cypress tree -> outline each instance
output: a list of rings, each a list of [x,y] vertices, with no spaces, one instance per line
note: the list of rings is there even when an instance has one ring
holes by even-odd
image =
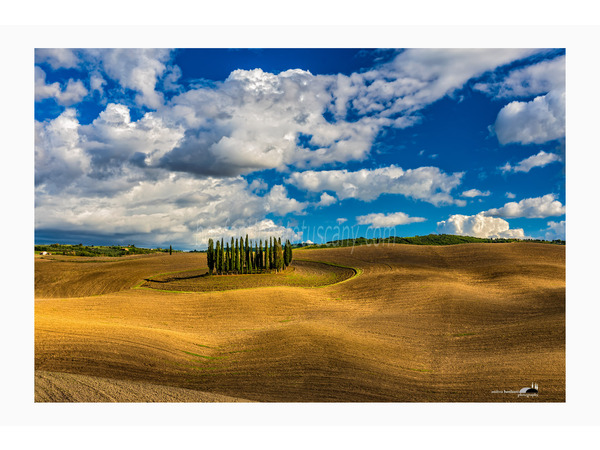
[[[263,266],[263,258],[262,243],[262,239],[260,239],[258,246],[258,256],[259,268],[262,272]]]
[[[234,239],[232,236],[231,240],[231,244],[230,249],[231,247],[230,261],[229,270],[232,274],[234,270]]]
[[[273,269],[274,267],[276,273],[278,272],[279,268],[279,248],[278,244],[277,239],[274,239],[273,246]]]
[[[236,237],[235,242],[235,253],[234,260],[235,272],[239,274],[240,270],[239,259],[239,253],[238,240]]]
[[[271,270],[271,253],[273,253],[273,248],[271,247],[270,238],[268,243],[267,241],[267,260],[265,261],[265,265],[266,265],[268,270]]]
[[[240,236],[240,242],[239,240],[240,250],[240,273],[244,273],[245,252],[244,248],[244,244],[243,237]]]
[[[258,242],[255,241],[254,246],[255,246],[254,259],[254,267],[257,273],[258,273],[260,268],[259,263],[259,251]]]
[[[228,263],[227,272],[230,273],[232,272],[233,253],[233,248],[232,246],[228,244],[228,249],[229,253],[228,258]]]
[[[246,268],[246,273],[250,273],[248,272],[249,266],[249,247],[248,234],[246,234],[244,249],[245,247],[245,255],[244,264]]]
[[[249,273],[253,273],[253,253],[252,244],[250,241],[249,248],[248,263]]]
[[[219,247],[218,266],[218,273],[221,275],[223,271],[223,249],[221,244],[219,241]]]
[[[172,247],[170,244],[169,251],[169,255],[172,255]]]
[[[265,240],[265,270],[267,270],[267,272],[270,268],[269,265],[270,253],[269,249],[268,242],[269,241]]]
[[[207,262],[209,269],[209,274],[213,274],[215,263],[214,246],[213,239],[209,239],[208,243],[207,258]]]
[[[276,245],[276,241],[275,239],[271,240],[270,238],[269,266],[271,270],[275,269],[276,271],[275,260]]]
[[[230,259],[230,252],[229,243],[227,243],[225,255],[225,266],[224,271],[225,273],[229,273]]]
[[[267,262],[268,260],[268,242],[265,238],[264,249],[264,255],[263,268],[264,270],[268,270]]]
[[[216,252],[216,273],[220,275],[221,261],[220,243],[217,239],[215,254]]]
[[[270,264],[272,269],[276,269],[275,262],[276,239],[272,239],[271,243],[270,241],[271,255],[271,259]]]
[[[225,246],[223,244],[223,238],[221,241],[222,265],[222,266],[221,270],[223,274],[226,272]]]
[[[281,238],[279,238],[278,241],[278,247],[279,257],[278,266],[279,270],[283,270],[285,266],[284,265],[284,254],[283,247],[281,243]]]
[[[289,266],[291,264],[292,260],[292,248],[291,243],[288,239],[286,243],[287,266]]]
[[[221,274],[223,274],[225,267],[225,255],[224,251],[223,238],[221,240],[221,263],[220,270]]]

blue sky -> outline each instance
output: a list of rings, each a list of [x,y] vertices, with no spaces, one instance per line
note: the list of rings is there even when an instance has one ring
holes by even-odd
[[[408,236],[443,233],[488,237],[565,238],[565,50],[557,49],[37,49],[35,53],[35,224],[37,243],[135,244],[139,246],[172,246],[183,249],[204,248],[209,237],[278,235],[296,241],[322,242],[344,236]]]

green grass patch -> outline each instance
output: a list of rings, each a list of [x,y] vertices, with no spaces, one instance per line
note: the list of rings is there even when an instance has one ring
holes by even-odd
[[[362,270],[348,266],[327,262],[302,259],[293,261],[297,264],[280,273],[273,273],[229,275],[195,275],[188,277],[176,277],[159,280],[157,278],[175,274],[198,272],[198,269],[163,273],[152,276],[133,287],[137,289],[152,289],[159,292],[178,293],[210,292],[271,287],[292,287],[315,288],[334,285],[352,279],[361,274]],[[335,269],[328,270],[322,266],[328,266]]]
[[[211,347],[206,345],[194,343],[194,345],[201,347],[212,349],[216,348],[215,347]]]

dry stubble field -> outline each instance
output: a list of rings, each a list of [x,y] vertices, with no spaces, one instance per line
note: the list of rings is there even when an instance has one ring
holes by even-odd
[[[398,245],[294,251],[295,258],[355,267],[360,274],[337,284],[319,287],[267,286],[211,292],[167,292],[142,287],[145,279],[169,272],[200,271],[206,266],[204,254],[148,255],[115,259],[71,258],[35,258],[35,401],[164,401],[371,402],[393,401],[400,402],[565,402],[565,246],[516,242],[510,244],[467,244],[441,247]],[[518,390],[534,382],[539,384],[539,397],[518,398],[516,394],[496,394],[493,390]],[[312,265],[307,275],[297,263],[295,276],[312,276],[319,265]],[[164,284],[182,282],[175,277]],[[328,265],[321,265],[325,277]]]

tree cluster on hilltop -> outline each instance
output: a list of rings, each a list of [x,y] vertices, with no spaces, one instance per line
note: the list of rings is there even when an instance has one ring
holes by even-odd
[[[218,240],[208,239],[207,262],[210,274],[247,274],[269,272],[273,270],[277,272],[288,267],[292,261],[292,245],[288,239],[282,247],[281,238],[275,238],[271,237],[263,243],[262,239],[251,241],[246,233],[246,238],[231,238],[231,242],[225,242],[223,238]]]
[[[470,236],[439,234],[432,234],[424,236],[404,237],[393,236],[382,238],[367,238],[361,237],[353,239],[347,239],[330,241],[324,244],[313,244],[304,247],[315,248],[344,247],[362,245],[399,244],[424,245],[452,245],[468,243],[496,243],[527,242],[566,245],[564,240],[557,240],[549,241],[537,239],[496,238],[479,238]]]
[[[167,252],[170,250],[158,248],[154,249],[137,247],[132,244],[126,246],[120,245],[104,246],[84,245],[80,243],[76,245],[55,243],[48,245],[34,245],[34,252],[48,252],[54,255],[83,256],[88,257],[96,257],[100,256],[107,257],[118,257],[127,255],[155,253],[162,252]],[[171,251],[176,253],[176,250]]]

